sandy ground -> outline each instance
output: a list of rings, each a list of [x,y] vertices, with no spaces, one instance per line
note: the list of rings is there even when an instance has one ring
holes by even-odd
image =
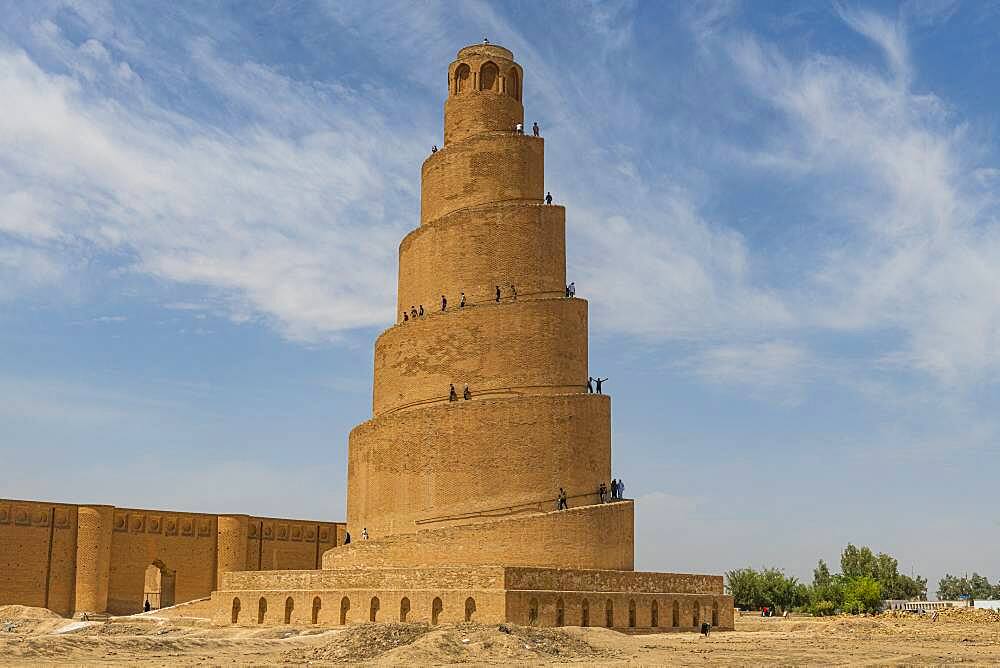
[[[352,663],[396,665],[473,665],[575,663],[587,665],[874,665],[955,664],[1000,665],[1000,615],[975,614],[974,610],[944,615],[936,622],[924,616],[893,617],[779,618],[741,617],[734,632],[714,632],[707,638],[692,633],[624,634],[600,628],[542,629],[511,627],[508,634],[493,626],[467,624],[432,627],[418,624],[357,625],[342,629],[283,627],[258,629],[214,628],[196,617],[135,616],[76,626],[70,632],[58,633],[72,623],[45,610],[4,605],[0,609],[0,665],[103,665],[139,663],[145,666],[172,665],[322,665]]]

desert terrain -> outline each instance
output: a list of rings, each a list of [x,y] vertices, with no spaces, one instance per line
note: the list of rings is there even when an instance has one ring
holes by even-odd
[[[44,609],[0,605],[0,665],[111,665],[134,663],[145,665],[302,665],[352,664],[469,665],[577,663],[587,665],[751,665],[947,664],[1000,665],[1000,614],[973,610],[947,611],[935,622],[928,616],[881,615],[876,617],[784,618],[738,617],[735,632],[713,632],[707,638],[693,633],[626,634],[601,628],[544,629],[463,624],[432,627],[419,624],[360,624],[345,628],[323,629],[311,627],[215,628],[197,615],[198,605],[85,624],[64,619]]]

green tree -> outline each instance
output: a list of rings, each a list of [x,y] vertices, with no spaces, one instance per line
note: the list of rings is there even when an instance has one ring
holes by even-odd
[[[881,605],[882,597],[881,586],[878,581],[870,577],[856,577],[845,580],[844,588],[843,611],[855,614],[877,611]]]
[[[743,568],[729,571],[725,573],[726,589],[734,599],[734,603],[737,607],[750,610],[757,609],[760,598],[759,574],[753,568]]]
[[[901,575],[898,570],[898,561],[889,554],[881,552],[876,555],[867,546],[857,547],[849,543],[842,553],[841,558],[842,574],[844,578],[853,579],[866,577],[877,581],[880,585],[883,597],[889,599],[926,600],[927,583],[926,578]]]
[[[991,586],[987,578],[974,572],[971,577],[959,577],[947,574],[939,581],[937,596],[939,600],[954,600],[965,596],[977,599],[987,599],[1000,598],[1000,586]]]
[[[877,559],[870,549],[866,545],[859,548],[849,543],[841,553],[841,573],[846,579],[866,578],[877,579],[878,575]]]
[[[885,598],[894,598],[910,600],[926,600],[927,596],[927,587],[928,583],[927,579],[919,576],[913,577],[905,575],[900,575],[897,581],[897,589],[894,596],[890,596],[886,595]]]
[[[759,576],[761,599],[763,605],[780,610],[788,610],[802,604],[798,599],[797,578],[786,576],[780,569],[772,568],[762,569]]]
[[[969,578],[970,592],[971,597],[975,599],[988,599],[992,597],[994,588],[990,584],[986,577],[974,572],[972,576]]]
[[[832,577],[828,567],[824,560],[820,559],[817,566],[814,570],[813,575],[813,587],[824,586],[830,584]]]

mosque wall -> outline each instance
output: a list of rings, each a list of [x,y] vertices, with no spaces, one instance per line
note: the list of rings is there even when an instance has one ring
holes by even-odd
[[[179,603],[209,595],[226,569],[240,567],[259,569],[282,568],[318,568],[323,552],[337,545],[343,537],[343,524],[244,516],[224,516],[169,511],[0,499],[0,604],[17,604],[46,607],[64,615],[87,611],[128,614],[140,611],[146,597],[146,569],[155,563],[173,584],[172,601]],[[235,518],[237,528],[234,533],[226,528]],[[262,526],[266,529],[262,541],[259,537]],[[238,528],[244,524],[249,528],[243,533]],[[250,526],[257,527],[251,536]]]

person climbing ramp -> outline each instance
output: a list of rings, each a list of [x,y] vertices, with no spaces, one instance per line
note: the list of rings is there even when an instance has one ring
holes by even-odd
[[[468,384],[467,383],[464,385],[463,396],[464,400],[470,400],[472,397],[470,389]]]
[[[441,295],[441,311],[445,311],[447,307],[447,300],[445,295]]]
[[[495,300],[498,304],[499,303],[501,299],[501,290],[499,286],[497,284],[495,294]]]
[[[449,399],[452,402],[457,401],[457,394],[455,388],[453,384],[450,384]]]

